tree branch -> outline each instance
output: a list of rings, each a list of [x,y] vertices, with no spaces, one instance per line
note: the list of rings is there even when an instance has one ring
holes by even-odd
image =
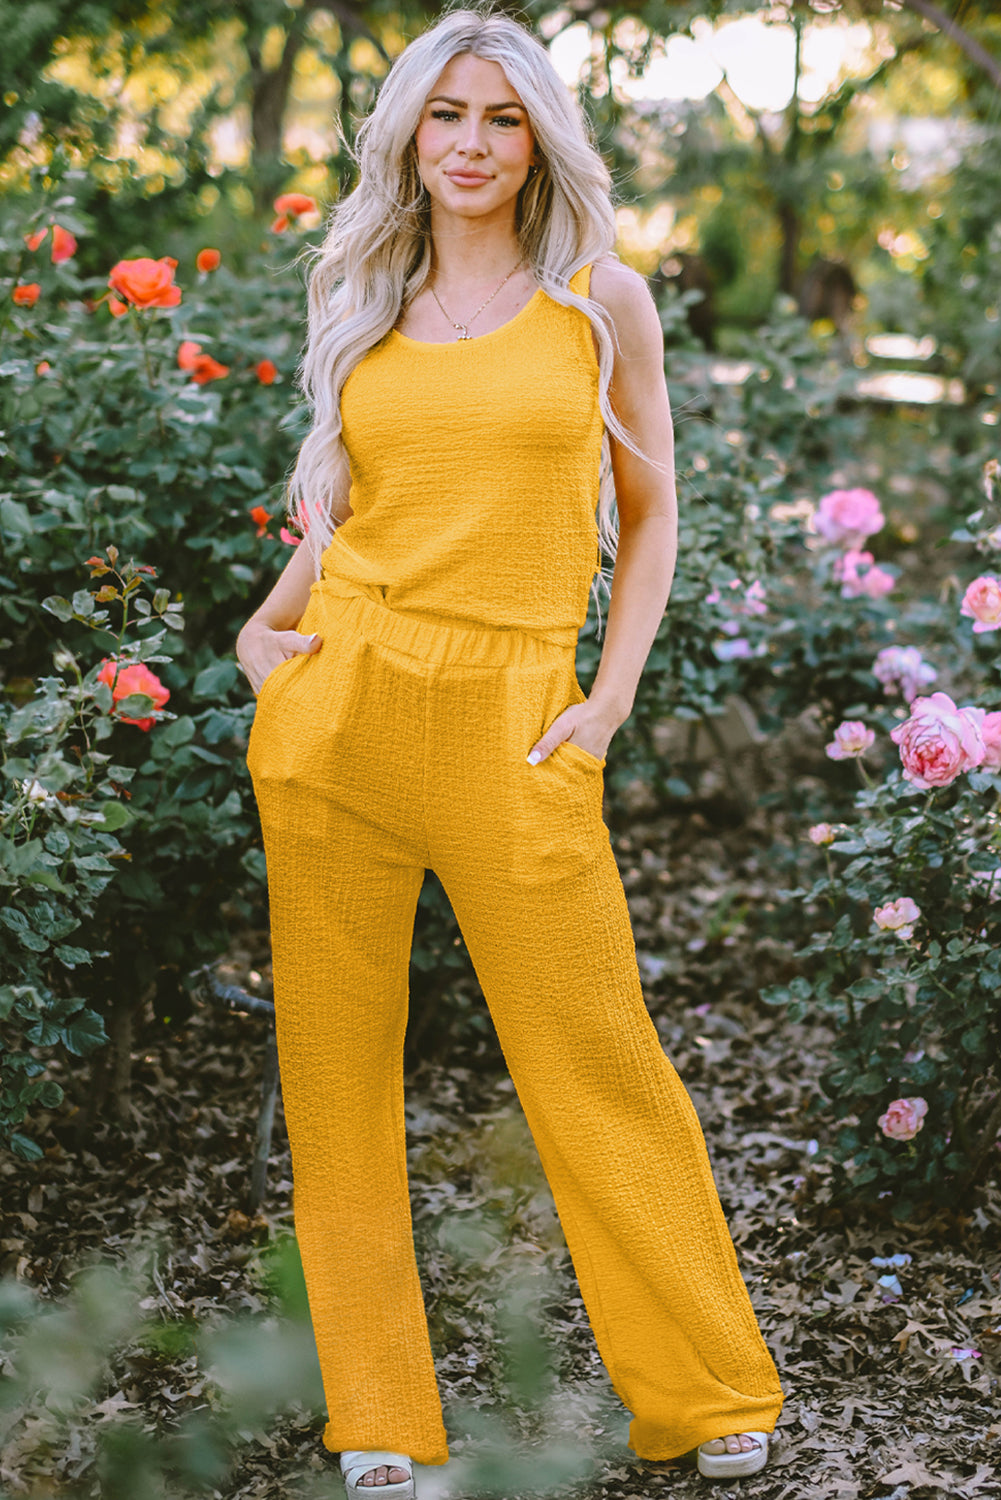
[[[921,16],[954,41],[980,70],[986,74],[997,90],[1001,91],[1001,65],[965,30],[949,15],[930,0],[899,0],[903,7]]]

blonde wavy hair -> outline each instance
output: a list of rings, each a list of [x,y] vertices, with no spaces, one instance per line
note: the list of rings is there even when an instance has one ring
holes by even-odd
[[[569,290],[570,277],[583,266],[613,252],[615,229],[610,177],[577,99],[555,70],[545,46],[522,24],[486,8],[453,10],[407,46],[391,66],[374,107],[358,129],[355,149],[359,175],[356,186],[331,212],[323,245],[306,253],[313,259],[308,278],[308,336],[297,380],[314,416],[287,484],[288,513],[307,539],[319,577],[321,556],[337,529],[331,508],[332,485],[348,471],[341,433],[340,396],[346,379],[367,352],[394,328],[403,309],[425,284],[431,269],[430,199],[419,175],[414,135],[433,85],[451,59],[467,53],[499,64],[524,103],[540,162],[519,193],[516,222],[523,254],[538,283],[555,302],[581,310],[592,323],[598,350],[600,407],[604,423],[597,523],[602,552],[614,561],[618,539],[608,433],[636,453],[641,452],[612,409],[609,391],[614,355],[614,329],[602,306]],[[592,583],[596,603],[609,582],[603,568]]]

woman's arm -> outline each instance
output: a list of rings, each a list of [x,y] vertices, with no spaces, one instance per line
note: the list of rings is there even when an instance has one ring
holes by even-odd
[[[256,696],[266,676],[275,667],[296,653],[319,651],[322,642],[319,636],[302,635],[294,628],[305,612],[315,574],[312,554],[308,546],[299,544],[269,594],[240,631],[236,643],[236,654]]]
[[[610,390],[613,409],[651,463],[638,457],[613,438],[609,438],[619,522],[619,538],[600,663],[587,703],[572,705],[552,723],[534,748],[542,759],[567,737],[601,759],[616,729],[629,717],[642,671],[665,610],[674,573],[677,549],[677,504],[674,475],[673,423],[665,380],[663,335],[657,310],[644,278],[616,260],[596,262],[591,274],[591,296],[609,312],[618,341]]]
[[[296,654],[318,652],[323,644],[319,634],[302,635],[294,628],[305,612],[316,576],[311,549],[300,542],[269,594],[240,631],[236,644],[237,657],[256,696],[266,676],[275,667]],[[340,525],[353,514],[349,503],[350,471],[345,459],[330,480],[330,513],[335,525]]]

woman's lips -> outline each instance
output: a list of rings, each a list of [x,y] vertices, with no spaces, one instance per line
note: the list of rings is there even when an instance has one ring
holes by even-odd
[[[461,186],[477,186],[490,180],[489,175],[475,172],[452,171],[445,174],[450,180]]]

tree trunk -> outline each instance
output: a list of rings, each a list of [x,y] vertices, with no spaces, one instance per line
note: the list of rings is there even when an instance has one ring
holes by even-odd
[[[278,68],[269,71],[262,66],[261,37],[248,34],[247,46],[251,67],[251,101],[252,173],[255,202],[260,213],[266,212],[285,175],[282,159],[283,131],[295,61],[302,46],[305,23],[309,12],[316,8],[314,0],[307,0],[290,23]]]
[[[800,155],[801,133],[798,91],[801,73],[802,18],[797,12],[794,18],[795,40],[794,77],[792,96],[788,107],[789,127],[783,158],[783,171],[778,209],[778,214],[781,231],[781,246],[779,270],[779,289],[790,296],[796,292],[801,222],[798,201],[797,169]]]

